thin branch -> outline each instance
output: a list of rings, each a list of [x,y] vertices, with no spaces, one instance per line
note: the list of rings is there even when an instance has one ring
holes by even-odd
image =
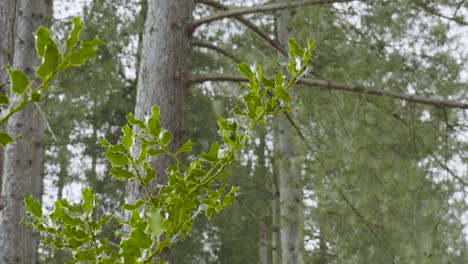
[[[237,58],[237,57],[225,50],[215,45],[209,43],[201,42],[194,41],[193,43],[192,41],[192,45],[197,47],[201,47],[216,51],[217,52],[233,60],[234,62],[239,63],[241,62],[241,60]]]
[[[194,30],[201,25],[225,18],[241,15],[274,11],[305,6],[312,5],[316,5],[338,3],[345,3],[354,1],[358,0],[307,0],[303,1],[298,1],[283,3],[265,4],[256,6],[241,8],[237,8],[233,9],[223,12],[216,13],[207,17],[196,20],[192,25],[192,30]]]
[[[424,105],[429,105],[442,108],[455,108],[464,110],[468,109],[468,103],[450,101],[435,99],[429,99],[411,95],[401,94],[389,90],[379,89],[371,89],[356,85],[352,85],[318,80],[303,79],[298,81],[298,84],[303,86],[314,87],[327,90],[335,90],[380,96],[385,96],[395,98],[401,100]],[[230,75],[210,74],[208,75],[193,76],[188,80],[189,84],[195,84],[210,81],[241,82],[247,82],[248,80],[242,76]]]
[[[287,51],[283,48],[281,46],[278,42],[271,38],[258,27],[247,19],[239,15],[235,16],[234,17],[234,18],[243,24],[248,28],[254,32],[256,34],[279,52],[285,56],[287,56]],[[214,8],[226,11],[230,10],[231,8],[216,1],[210,0],[198,0],[197,2],[210,6]]]
[[[460,25],[468,26],[468,22],[466,21],[461,17],[457,17],[455,16],[451,17],[444,15],[435,9],[427,6],[422,3],[415,2],[417,3],[415,4],[422,8],[425,12],[431,15],[432,15],[452,21]]]

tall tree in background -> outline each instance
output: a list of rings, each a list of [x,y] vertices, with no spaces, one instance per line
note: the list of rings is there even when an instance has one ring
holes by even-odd
[[[9,120],[6,132],[15,137],[22,135],[25,139],[19,139],[5,148],[3,174],[2,191],[5,201],[5,206],[0,213],[0,257],[2,263],[35,263],[38,238],[38,234],[22,226],[17,226],[24,214],[25,208],[23,201],[24,196],[32,195],[37,199],[41,198],[42,183],[41,170],[43,150],[41,144],[43,132],[42,118],[35,105],[29,105],[22,111],[12,116]],[[38,62],[35,46],[35,39],[33,34],[39,26],[44,25],[47,16],[50,15],[51,1],[40,0],[31,2],[25,1],[18,1],[14,44],[12,67],[16,69],[21,69],[29,76],[35,76],[35,68]]]
[[[0,93],[5,94],[8,90],[8,83],[9,79],[6,68],[3,68],[7,65],[11,65],[13,60],[15,28],[17,0],[2,0],[0,3]],[[3,147],[0,152],[0,186],[1,186],[2,182],[3,158],[4,152]],[[0,189],[0,211],[4,206],[1,190],[1,188]],[[6,128],[2,125],[3,130]]]

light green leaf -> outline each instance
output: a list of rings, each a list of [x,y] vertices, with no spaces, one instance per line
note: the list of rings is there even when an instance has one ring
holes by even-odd
[[[170,132],[168,131],[164,131],[161,138],[161,143],[165,146],[166,146],[170,143],[172,136]]]
[[[0,132],[0,144],[4,147],[6,147],[6,145],[12,142],[14,142],[14,140],[8,133],[4,132]]]
[[[78,251],[75,255],[75,260],[82,262],[92,262],[96,260],[95,255],[93,253],[85,251]]]
[[[243,63],[237,65],[239,70],[241,74],[250,80],[254,80],[254,74],[250,68],[250,67]]]
[[[120,180],[129,179],[135,176],[134,175],[131,171],[125,170],[115,166],[110,169],[110,173],[114,175],[117,180]]]
[[[12,91],[21,95],[24,95],[28,86],[29,86],[30,82],[29,78],[20,70],[14,70],[9,66],[7,66],[10,78],[12,82]]]
[[[87,60],[91,59],[95,57],[97,53],[96,48],[99,45],[103,45],[104,43],[96,37],[91,42],[87,42],[83,41],[82,40],[80,49],[77,50],[68,56],[68,66],[80,66],[84,64],[86,60]]]
[[[160,210],[156,209],[153,205],[153,207],[149,215],[149,220],[148,218],[149,226],[153,235],[159,239],[160,236],[164,233],[165,229],[163,226],[163,218],[161,215]]]
[[[50,30],[44,27],[40,27],[35,33],[36,39],[36,44],[37,54],[39,58],[42,58],[44,56],[44,52],[46,45],[47,45],[51,42],[53,42],[50,37]]]
[[[143,129],[145,128],[144,122],[141,120],[139,120],[135,119],[134,115],[131,113],[130,113],[126,115],[126,118],[129,124],[134,125],[136,125]]]
[[[90,209],[92,208],[93,198],[93,194],[92,189],[88,188],[87,188],[82,191],[83,200],[82,207],[82,208],[85,213],[89,213]]]
[[[159,111],[160,111],[158,106],[154,105],[152,109],[152,115],[148,120],[148,127],[149,131],[153,137],[158,138],[161,131],[160,120],[159,122],[160,116]]]
[[[124,135],[122,139],[122,144],[127,150],[131,150],[130,149],[133,143],[132,135],[133,136],[132,130],[128,125],[124,125],[126,126],[122,127],[122,132],[123,130]]]
[[[9,105],[9,100],[7,95],[5,94],[0,94],[0,105]]]
[[[110,145],[110,144],[107,139],[106,140],[105,138],[100,141],[101,146],[105,147],[109,147]]]
[[[133,230],[130,236],[130,243],[140,248],[148,248],[151,246],[152,242],[150,236],[140,229],[139,228]]]
[[[125,203],[122,209],[123,210],[135,210],[141,207],[144,203],[143,199],[139,199],[135,204],[129,204]]]
[[[106,151],[105,154],[108,159],[112,164],[120,166],[127,166],[129,163],[128,158],[124,155],[122,153],[116,152],[110,149]]]
[[[75,45],[79,42],[78,41],[79,34],[82,28],[81,22],[79,17],[75,17],[73,20],[74,27],[70,34],[69,38],[66,40],[67,52],[68,53],[70,53]]]
[[[45,81],[51,77],[55,73],[57,68],[59,64],[59,58],[60,56],[59,51],[56,45],[51,43],[50,43],[46,45],[45,49],[45,53],[43,59],[43,61],[39,68],[37,69],[36,74],[44,81]]]
[[[194,143],[193,142],[189,140],[190,141],[188,141],[183,145],[179,148],[176,154],[179,154],[184,152],[191,151],[193,147],[196,144]]]
[[[43,214],[41,206],[42,205],[38,202],[33,200],[32,196],[29,196],[23,199],[26,205],[28,211],[38,218],[41,218]]]

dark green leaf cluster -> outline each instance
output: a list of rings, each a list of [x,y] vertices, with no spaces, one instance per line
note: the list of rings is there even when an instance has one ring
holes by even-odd
[[[73,66],[82,66],[86,61],[95,57],[97,46],[105,44],[96,37],[91,42],[81,41],[79,48],[77,45],[79,41],[79,36],[82,26],[79,18],[73,18],[74,27],[66,41],[66,47],[67,49],[65,53],[60,52],[59,47],[55,41],[51,38],[49,28],[41,27],[35,32],[37,55],[42,60],[41,64],[36,71],[36,75],[40,78],[41,82],[37,87],[31,87],[31,82],[29,77],[25,75],[23,71],[19,70],[15,70],[8,66],[7,67],[11,82],[11,88],[12,94],[21,98],[11,100],[7,94],[0,94],[0,106],[7,108],[2,110],[3,115],[0,120],[0,124],[6,123],[12,115],[22,110],[30,103],[38,103],[41,99],[41,92],[48,90],[48,86],[51,81],[58,73],[67,69]],[[0,144],[5,146],[15,140],[5,132],[0,132]]]
[[[61,248],[66,247],[74,253],[75,262],[86,261],[93,263],[106,263],[111,260],[115,263],[150,263],[162,250],[191,232],[193,221],[201,211],[210,219],[214,213],[219,212],[234,201],[238,187],[219,182],[231,174],[225,171],[236,161],[236,154],[245,144],[248,139],[248,135],[258,123],[265,123],[265,116],[291,111],[291,100],[288,91],[306,70],[314,46],[311,40],[307,49],[300,49],[292,38],[289,43],[291,60],[287,66],[290,76],[289,80],[281,73],[276,74],[273,82],[262,74],[261,67],[257,66],[254,71],[244,64],[238,65],[240,71],[250,81],[245,87],[248,93],[243,96],[245,105],[233,111],[241,117],[239,121],[248,123],[240,126],[236,121],[220,118],[218,124],[222,143],[213,142],[209,151],[196,155],[191,152],[195,144],[190,140],[186,142],[176,151],[171,151],[169,147],[172,137],[171,133],[161,127],[159,106],[154,106],[149,117],[144,120],[139,120],[131,113],[126,116],[128,124],[122,127],[123,136],[120,142],[114,145],[105,139],[101,141],[102,146],[107,148],[105,155],[112,165],[110,172],[116,180],[137,183],[145,190],[146,195],[132,204],[127,203],[123,207],[124,213],[112,216],[126,227],[116,235],[121,238],[117,250],[111,249],[107,240],[97,238],[101,225],[107,221],[107,216],[95,223],[91,216],[96,203],[95,198],[90,189],[83,190],[83,199],[82,210],[75,206],[71,206],[64,200],[56,201],[54,213],[43,215],[39,203],[34,201],[29,197],[25,200],[29,212],[27,220],[29,225],[52,236],[56,240],[48,240],[47,244]],[[171,158],[174,162],[164,171],[156,171],[151,167],[161,154]],[[168,182],[164,185],[156,185],[157,176],[163,174],[167,175]],[[73,230],[68,236],[63,230]],[[130,217],[122,217],[118,215],[127,215]]]

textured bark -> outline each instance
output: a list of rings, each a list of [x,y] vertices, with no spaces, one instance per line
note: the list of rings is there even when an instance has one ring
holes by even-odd
[[[136,117],[142,119],[146,113],[151,113],[151,107],[156,104],[160,107],[161,125],[172,133],[172,142],[170,147],[173,151],[182,144],[183,127],[184,91],[186,83],[188,52],[190,47],[191,37],[192,10],[195,2],[191,0],[148,0],[147,13],[144,29],[143,43],[137,88],[137,96],[135,112]],[[168,181],[164,171],[171,162],[168,156],[162,156],[153,166],[157,171],[158,177],[154,184],[164,184]],[[130,185],[127,190],[127,201],[134,201],[143,195],[144,191],[136,185]],[[170,259],[170,254],[166,253],[164,257]]]
[[[14,39],[14,33],[16,17],[16,10],[17,0],[0,0],[0,93],[6,94],[8,85],[7,84],[9,79],[5,65],[11,65],[13,61]],[[2,184],[2,175],[4,154],[4,150],[2,147],[0,150],[0,187]],[[1,187],[0,189],[0,211],[4,206],[4,200],[2,197]],[[0,131],[5,131],[7,125],[0,125]]]
[[[290,137],[292,130],[286,118],[282,116],[279,119],[278,149],[279,175],[280,211],[281,220],[280,228],[282,263],[289,264],[295,264],[302,263],[301,254],[303,245],[302,228],[302,189],[300,169],[299,164],[294,164],[296,159],[295,147]],[[282,11],[277,18],[277,28],[278,40],[286,48],[291,29],[286,26],[290,15],[290,11]]]
[[[19,140],[8,145],[5,151],[3,174],[2,193],[4,197],[6,206],[0,213],[0,263],[36,263],[36,254],[38,234],[19,224],[25,213],[25,207],[23,201],[24,197],[31,195],[36,199],[40,199],[42,184],[41,171],[43,150],[41,145],[41,141],[44,129],[41,124],[41,119],[35,106],[29,104],[24,110],[12,116],[9,120],[7,127],[7,132],[15,138],[20,135],[24,136],[25,140]],[[38,65],[33,32],[44,23],[48,9],[45,0],[19,1],[13,61],[12,66],[17,69],[21,69],[29,76],[34,76],[35,67]]]

